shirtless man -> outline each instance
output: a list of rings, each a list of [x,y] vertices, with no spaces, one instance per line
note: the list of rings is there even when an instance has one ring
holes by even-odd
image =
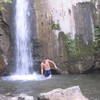
[[[57,67],[55,63],[51,60],[47,59],[46,59],[42,61],[41,66],[41,74],[45,76],[46,77],[50,77],[51,75],[51,71],[50,64],[51,62],[54,66],[56,70],[57,68]]]

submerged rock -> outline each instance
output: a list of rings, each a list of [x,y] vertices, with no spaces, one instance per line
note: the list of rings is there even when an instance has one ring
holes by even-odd
[[[34,100],[34,97],[32,96],[30,96],[26,94],[21,94],[17,97],[18,99],[16,100]]]
[[[15,96],[8,96],[0,94],[0,100],[34,100],[34,97],[32,96],[30,96],[26,94],[22,94]]]
[[[57,89],[56,89],[46,93],[41,93],[38,98],[38,100],[90,100],[88,99],[84,96],[83,95],[79,87],[80,86],[73,86],[75,87],[71,87],[66,89],[59,89],[61,88]]]

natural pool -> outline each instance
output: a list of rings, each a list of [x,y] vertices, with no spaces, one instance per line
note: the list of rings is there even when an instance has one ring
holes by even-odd
[[[100,75],[98,74],[85,74],[81,75],[60,75],[54,76],[50,79],[42,81],[14,81],[4,80],[0,80],[0,93],[3,94],[9,93],[13,94],[17,94],[24,93],[35,96],[36,97],[39,93],[43,92],[47,92],[53,89],[58,88],[67,88],[73,86],[79,85],[84,95],[90,99],[88,100],[100,100]]]

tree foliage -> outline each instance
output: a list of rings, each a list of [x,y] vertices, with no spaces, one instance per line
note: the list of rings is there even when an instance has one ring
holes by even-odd
[[[0,0],[0,4],[5,3],[12,3],[12,0]],[[0,7],[0,11],[5,11],[6,10],[1,4]]]
[[[0,3],[12,3],[12,0],[0,0]]]
[[[94,45],[95,53],[100,53],[100,26],[96,26],[95,29],[95,38]]]
[[[56,22],[52,21],[52,29],[55,30],[60,30],[61,28],[60,29],[60,24],[58,23],[54,23]]]
[[[78,41],[79,43],[79,38],[78,37],[74,39],[71,39],[71,37],[67,35],[65,35],[64,40],[65,44],[65,48],[66,48],[69,55],[70,56],[78,56],[79,58],[80,54],[80,49],[77,45],[76,42]]]

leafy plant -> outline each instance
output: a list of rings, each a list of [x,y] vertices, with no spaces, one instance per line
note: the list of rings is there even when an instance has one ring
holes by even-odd
[[[4,7],[0,7],[0,11],[5,11],[6,9]]]
[[[0,4],[5,3],[12,3],[12,0],[0,0]],[[0,11],[6,11],[6,9],[4,7],[0,6]]]
[[[6,3],[12,3],[12,0],[2,0]]]
[[[54,21],[52,24],[52,29],[55,30],[60,30],[60,26],[58,22],[57,25]]]
[[[95,39],[93,47],[94,45],[94,52],[96,53],[100,53],[100,26],[96,26],[95,29]]]
[[[65,35],[64,39],[65,47],[66,48],[69,55],[70,56],[78,56],[79,51],[77,47],[76,48],[76,44],[75,39],[71,39],[69,36]]]
[[[12,0],[0,0],[0,3],[12,3]]]
[[[67,35],[65,35],[64,40],[64,42],[66,50],[69,55],[69,57],[75,57],[79,58],[83,56],[91,55],[92,53],[92,49],[91,48],[92,46],[83,47],[85,46],[82,47],[81,41],[79,36],[75,37],[75,39],[70,39],[72,38]]]

